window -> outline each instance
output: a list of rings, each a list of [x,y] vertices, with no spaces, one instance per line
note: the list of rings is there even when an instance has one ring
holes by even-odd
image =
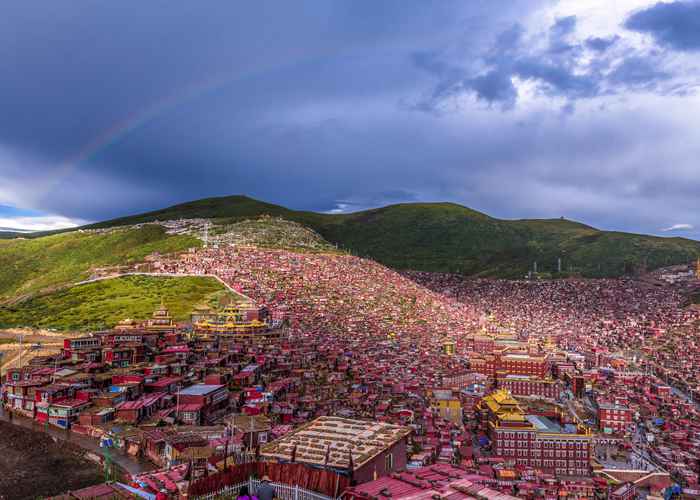
[[[394,461],[393,459],[393,455],[394,454],[390,453],[386,455],[385,460],[385,467],[387,471],[389,471],[393,470]]]

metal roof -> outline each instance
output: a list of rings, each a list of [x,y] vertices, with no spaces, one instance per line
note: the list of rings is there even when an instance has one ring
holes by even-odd
[[[179,392],[180,395],[186,395],[201,396],[206,395],[219,389],[224,387],[224,385],[198,384],[182,389]]]

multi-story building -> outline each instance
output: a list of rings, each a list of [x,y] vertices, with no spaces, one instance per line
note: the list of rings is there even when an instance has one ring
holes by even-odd
[[[225,412],[229,403],[229,392],[225,385],[201,384],[192,385],[177,392],[178,414],[181,409],[185,413],[191,414],[186,416],[189,420],[210,423]]]
[[[49,378],[43,377],[35,376],[32,369],[26,369],[12,368],[7,371],[3,385],[3,401],[11,411],[22,414],[30,418],[35,418],[35,406],[36,402],[35,395],[36,390],[47,384]]]
[[[479,415],[493,444],[494,454],[521,465],[535,468],[561,476],[590,476],[591,445],[593,436],[588,427],[565,424],[548,417],[526,414],[512,395],[506,390],[500,389],[484,397],[478,405]]]
[[[557,399],[562,389],[560,382],[556,380],[525,375],[509,374],[497,378],[497,388],[507,390],[512,394],[516,396],[531,397],[537,397],[553,399]]]
[[[123,346],[105,348],[102,353],[104,362],[108,365],[119,367],[126,367],[144,361],[144,345],[125,345]]]
[[[64,359],[69,359],[75,362],[84,361],[98,361],[100,357],[101,339],[98,337],[87,336],[89,337],[72,338],[64,339],[64,346],[62,351]]]
[[[496,370],[508,374],[525,375],[543,378],[547,375],[548,367],[547,358],[544,356],[535,356],[527,354],[505,354],[499,357]]]
[[[436,390],[438,389],[432,391],[431,404],[431,408],[439,414],[443,418],[452,422],[456,425],[460,427],[463,425],[463,416],[461,402],[459,396],[450,389],[446,389]]]
[[[602,403],[598,405],[598,416],[599,426],[602,431],[606,433],[624,433],[632,424],[633,411],[630,408],[619,404]]]
[[[495,373],[497,364],[496,363],[496,357],[490,354],[481,354],[483,355],[470,356],[469,360],[472,371],[489,377],[493,377]]]
[[[478,353],[487,354],[493,352],[495,345],[495,340],[493,337],[485,335],[474,335],[473,338],[473,351]]]

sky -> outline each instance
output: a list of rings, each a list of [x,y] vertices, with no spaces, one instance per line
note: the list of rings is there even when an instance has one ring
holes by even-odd
[[[242,194],[297,209],[342,213],[401,202],[450,201],[502,218],[570,218],[604,229],[700,239],[700,57],[700,1],[626,0],[302,0],[298,2],[162,1],[39,1],[6,3],[0,24],[0,229],[53,229],[146,211],[204,197]]]

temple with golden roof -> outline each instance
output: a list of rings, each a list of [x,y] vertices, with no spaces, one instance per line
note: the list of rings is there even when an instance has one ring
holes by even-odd
[[[589,476],[591,471],[591,450],[593,435],[590,429],[584,425],[566,424],[559,419],[545,416],[528,414],[508,390],[500,389],[485,396],[476,406],[493,446],[493,453],[507,460],[511,460],[520,465],[529,466],[554,473],[561,476]]]
[[[113,329],[123,331],[136,330],[141,328],[141,322],[135,320],[130,318],[125,319],[120,321]]]
[[[171,332],[176,329],[176,325],[163,301],[161,301],[160,307],[153,313],[152,318],[147,321],[145,327],[145,331],[161,333]]]
[[[270,329],[269,316],[266,308],[257,306],[247,301],[234,304],[227,305],[221,312],[215,314],[209,313],[204,317],[203,311],[196,311],[200,317],[195,318],[193,313],[193,324],[195,332],[202,334],[225,335],[247,335],[264,334]]]

